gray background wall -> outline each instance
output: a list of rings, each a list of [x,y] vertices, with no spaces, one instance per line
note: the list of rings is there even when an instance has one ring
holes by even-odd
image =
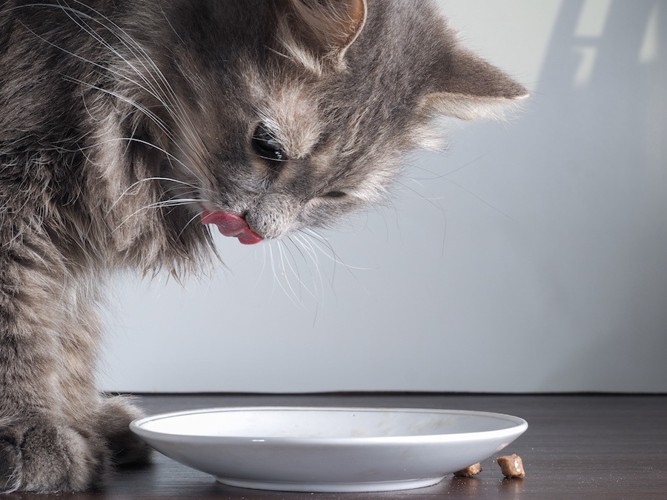
[[[101,364],[100,389],[122,391],[239,391],[284,392],[348,390],[510,391],[667,391],[667,4],[660,0],[443,0],[439,2],[468,45],[513,74],[534,91],[520,116],[507,124],[447,122],[451,149],[444,155],[418,153],[409,159],[410,169],[387,206],[358,217],[304,246],[295,240],[248,248],[228,239],[218,241],[227,266],[210,279],[187,282],[184,288],[160,278],[149,285],[124,276],[116,282],[107,321],[110,330]]]

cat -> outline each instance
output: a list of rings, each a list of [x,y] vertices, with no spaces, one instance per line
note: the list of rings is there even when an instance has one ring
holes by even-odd
[[[254,244],[308,228],[332,225],[344,215],[378,201],[401,171],[401,158],[411,149],[431,146],[433,119],[442,115],[465,119],[495,115],[499,105],[515,103],[528,95],[526,89],[504,73],[462,47],[432,0],[39,0],[1,0],[0,5],[0,405],[0,491],[67,492],[99,487],[111,465],[147,461],[150,453],[128,430],[128,423],[142,413],[127,399],[97,394],[92,378],[102,328],[97,315],[105,279],[117,268],[185,275],[214,260],[210,226],[244,244]]]

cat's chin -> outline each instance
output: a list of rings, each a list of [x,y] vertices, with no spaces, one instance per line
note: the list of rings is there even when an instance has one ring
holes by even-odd
[[[221,234],[225,236],[238,238],[239,242],[246,245],[250,245],[260,243],[264,238],[252,230],[244,218],[238,215],[222,211],[214,211],[202,210],[201,219],[202,224],[213,224],[217,226]]]

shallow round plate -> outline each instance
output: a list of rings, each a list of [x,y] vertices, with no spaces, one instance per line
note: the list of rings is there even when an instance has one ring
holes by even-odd
[[[144,418],[132,422],[131,429],[153,447],[174,460],[214,476],[222,483],[234,486],[258,489],[317,492],[384,491],[423,487],[438,483],[445,475],[481,461],[504,448],[527,429],[527,422],[517,417],[493,413],[451,410],[409,409],[256,407],[211,409],[171,413]]]

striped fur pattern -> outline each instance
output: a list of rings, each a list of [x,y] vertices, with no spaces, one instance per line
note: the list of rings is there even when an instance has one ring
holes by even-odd
[[[0,0],[0,491],[64,492],[85,490],[101,483],[111,464],[148,460],[147,448],[130,436],[127,424],[141,413],[126,399],[98,395],[92,379],[101,331],[97,311],[103,299],[104,280],[117,269],[133,269],[148,275],[162,271],[181,276],[209,266],[215,254],[208,229],[199,223],[203,209],[241,214],[256,233],[269,240],[334,223],[348,213],[380,200],[400,171],[402,156],[413,148],[432,144],[431,119],[443,113],[467,119],[487,115],[496,104],[521,99],[527,92],[506,75],[462,49],[431,0]],[[253,136],[260,123],[281,146],[285,159],[270,164],[253,149]]]

